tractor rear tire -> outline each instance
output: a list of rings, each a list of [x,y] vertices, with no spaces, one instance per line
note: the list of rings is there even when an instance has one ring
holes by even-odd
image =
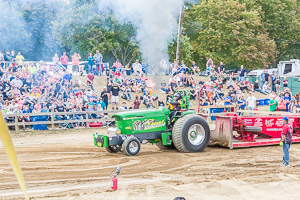
[[[208,124],[205,119],[200,116],[196,114],[189,114],[177,120],[173,128],[172,135],[173,142],[175,146],[178,151],[187,153],[191,152],[200,152],[204,150],[204,149],[208,144],[210,136],[210,129]]]
[[[123,153],[126,155],[130,156],[134,156],[138,154],[140,150],[141,146],[140,142],[136,137],[130,136],[132,137],[128,137],[124,140],[123,145]]]
[[[250,132],[254,132],[261,133],[262,131],[262,127],[248,126],[246,126],[245,129],[245,131]]]
[[[116,146],[109,146],[107,147],[106,148],[107,152],[111,153],[115,153],[119,152],[119,148],[118,150]]]
[[[157,143],[156,142],[156,146],[161,150],[172,150],[177,148],[175,147],[173,142],[171,145],[163,145],[162,141],[161,141]]]

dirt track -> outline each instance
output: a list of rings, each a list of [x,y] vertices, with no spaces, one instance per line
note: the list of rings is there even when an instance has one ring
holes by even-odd
[[[32,134],[12,134],[29,192],[32,199],[135,199],[173,199],[177,196],[183,196],[187,199],[287,199],[300,199],[300,144],[293,145],[291,149],[291,167],[283,169],[279,166],[281,161],[282,153],[279,146],[233,150],[209,147],[203,153],[191,154],[185,154],[174,151],[161,151],[154,145],[149,144],[143,145],[140,154],[136,157],[128,157],[122,154],[109,154],[105,150],[93,146],[92,133],[95,129],[54,132],[40,132]],[[22,194],[6,157],[2,144],[0,144],[0,199],[22,199]],[[121,164],[122,169],[119,179],[119,191],[110,192],[110,184],[109,173]]]

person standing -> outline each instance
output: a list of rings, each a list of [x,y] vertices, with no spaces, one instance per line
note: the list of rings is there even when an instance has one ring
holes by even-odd
[[[95,63],[95,60],[92,54],[93,53],[89,53],[88,60],[88,69],[87,73],[89,73],[93,71],[93,67]]]
[[[264,85],[266,80],[265,77],[266,74],[263,72],[263,74],[262,72],[260,76],[261,80],[261,87],[263,87],[263,85]]]
[[[281,165],[282,167],[289,166],[289,152],[290,146],[292,143],[292,137],[293,129],[292,125],[288,123],[289,120],[287,116],[283,117],[283,124],[281,137],[280,146],[283,146],[283,161]]]
[[[12,60],[12,55],[11,57],[10,52],[11,51],[7,50],[5,55],[4,58],[5,64],[5,68],[9,68],[8,67]]]
[[[273,71],[271,77],[271,79],[272,91],[276,92],[276,76],[275,71]]]
[[[242,64],[241,66],[239,78],[239,81],[245,81],[245,74],[246,72]]]
[[[78,53],[74,53],[74,55],[72,57],[72,70],[74,74],[75,75],[79,75],[79,61],[81,58],[79,54]]]
[[[114,106],[116,106],[116,110],[118,110],[119,95],[120,89],[120,88],[116,82],[114,82],[112,87],[110,91],[112,106],[112,110],[114,110]]]
[[[239,99],[238,98],[237,104],[239,108],[239,109],[244,110],[246,106],[246,101],[244,97],[244,95],[243,93]],[[241,116],[243,116],[244,113],[237,113]]]
[[[67,57],[66,52],[63,52],[63,54],[60,58],[61,65],[62,64],[65,68],[66,69],[67,69],[69,60],[68,55]]]
[[[252,111],[253,110],[256,108],[256,98],[257,97],[253,96],[252,92],[249,92],[250,95],[247,99],[247,109]],[[253,116],[254,116],[254,113],[251,113],[248,115]]]
[[[108,100],[109,92],[107,91],[107,87],[103,87],[103,90],[100,95],[105,105],[104,110],[107,110],[108,106]]]
[[[55,66],[59,64],[59,62],[60,58],[59,58],[57,53],[56,52],[53,58],[52,57],[53,65],[55,65]]]
[[[99,50],[97,50],[95,55],[94,56],[95,63],[96,67],[96,75],[100,75],[98,74],[102,75],[102,63],[103,57],[101,53],[99,53]]]
[[[24,58],[21,54],[21,52],[18,52],[18,55],[16,57],[16,61],[19,68],[21,68],[23,65]]]
[[[0,67],[3,68],[4,64],[4,55],[0,49]]]

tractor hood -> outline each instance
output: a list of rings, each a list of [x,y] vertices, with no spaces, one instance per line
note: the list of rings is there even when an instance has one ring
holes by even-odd
[[[114,114],[116,124],[117,128],[121,131],[121,134],[125,134],[129,135],[131,134],[148,132],[165,131],[168,120],[168,116],[170,112],[171,111],[165,108],[158,108],[160,109],[146,110],[139,110],[127,111]]]
[[[121,112],[115,114],[112,116],[119,118],[121,120],[126,120],[131,119],[147,117],[146,118],[156,117],[160,116],[169,115],[170,112],[171,111],[163,107],[158,108],[160,109],[142,110],[137,110]]]

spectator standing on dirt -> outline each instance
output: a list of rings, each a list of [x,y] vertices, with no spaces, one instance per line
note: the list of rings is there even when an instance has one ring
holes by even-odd
[[[283,124],[281,138],[280,146],[283,146],[283,163],[280,165],[283,167],[289,166],[289,152],[290,146],[292,142],[292,137],[293,129],[292,125],[288,123],[289,120],[287,116],[283,117]]]
[[[58,65],[59,63],[60,58],[59,58],[57,53],[56,52],[53,58],[52,57],[53,65]]]
[[[63,54],[60,58],[61,65],[62,64],[65,68],[66,69],[67,69],[69,60],[68,55],[67,57],[66,52],[63,52]]]
[[[120,89],[120,88],[116,82],[114,82],[110,92],[111,97],[112,109],[113,111],[115,106],[116,106],[116,110],[118,110],[119,95]]]
[[[276,100],[276,96],[274,95],[272,95],[272,98],[269,103],[270,105],[270,111],[272,112],[276,111],[278,106],[278,102]]]
[[[250,95],[247,99],[247,109],[251,111],[255,109],[256,107],[256,98],[257,97],[253,96],[252,92],[249,92]],[[248,114],[251,116],[252,116],[255,114],[253,113]]]
[[[24,58],[21,54],[21,52],[18,52],[18,55],[16,57],[16,61],[19,68],[21,68],[23,64]]]
[[[96,75],[102,75],[102,65],[103,57],[101,53],[100,54],[99,50],[97,50],[95,55],[94,56],[96,68]]]
[[[77,53],[75,53],[72,57],[72,70],[74,74],[75,75],[79,75],[79,62],[81,58],[79,54]]]
[[[239,81],[245,81],[245,74],[246,72],[242,64],[241,66],[239,78]]]
[[[243,93],[239,99],[238,98],[237,104],[239,108],[239,109],[244,110],[246,106],[246,101],[244,97],[244,95]],[[239,115],[243,115],[243,113],[239,113]]]
[[[271,77],[271,81],[272,91],[276,92],[276,76],[275,71],[273,71],[271,76],[269,77]]]
[[[265,76],[266,75],[263,71],[263,74],[262,72],[260,76],[261,80],[261,87],[263,87],[263,85],[264,85],[266,81]]]
[[[108,98],[109,92],[107,91],[107,87],[103,87],[103,90],[100,95],[102,99],[105,104],[104,110],[107,110],[108,104]]]
[[[88,60],[88,68],[87,73],[93,72],[93,67],[95,63],[95,60],[92,54],[93,53],[89,53]]]

